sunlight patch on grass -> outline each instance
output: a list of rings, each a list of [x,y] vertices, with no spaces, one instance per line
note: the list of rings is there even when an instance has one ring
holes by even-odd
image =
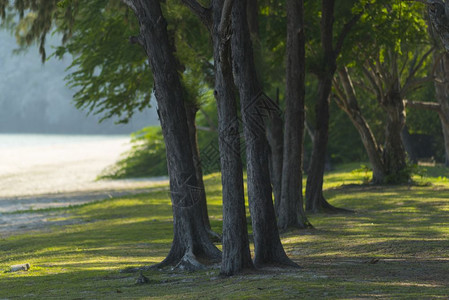
[[[427,167],[428,175],[418,179],[432,185],[412,186],[379,186],[362,185],[365,175],[364,171],[355,171],[361,164],[349,164],[325,175],[325,195],[332,205],[357,210],[352,214],[317,214],[308,216],[316,230],[295,230],[283,234],[282,239],[287,254],[301,266],[299,270],[275,269],[227,278],[219,277],[217,267],[193,273],[166,270],[162,271],[149,270],[144,272],[152,284],[139,286],[134,284],[138,274],[119,273],[125,268],[151,265],[162,261],[169,251],[173,233],[171,202],[167,190],[116,199],[109,199],[95,203],[59,210],[62,216],[53,216],[54,220],[79,219],[78,224],[54,227],[50,230],[8,237],[0,241],[0,270],[6,271],[12,264],[31,263],[29,272],[0,273],[0,298],[77,298],[102,299],[156,298],[160,299],[217,297],[221,299],[294,298],[316,299],[329,298],[391,298],[410,299],[447,297],[447,264],[449,260],[449,210],[447,169]],[[222,229],[221,182],[219,174],[212,174],[205,177],[209,213],[213,229],[218,232]],[[251,244],[252,254],[255,247]]]

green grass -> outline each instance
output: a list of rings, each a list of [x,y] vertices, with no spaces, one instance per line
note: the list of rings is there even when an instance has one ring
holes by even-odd
[[[28,272],[0,273],[0,299],[30,298],[35,299],[104,299],[185,298],[226,299],[289,298],[318,299],[383,298],[420,299],[447,298],[449,294],[449,182],[446,168],[426,167],[429,177],[415,177],[419,185],[389,186],[385,187],[361,185],[365,172],[352,170],[359,168],[359,164],[345,165],[325,176],[325,196],[333,205],[357,210],[355,214],[311,215],[310,220],[317,229],[304,231],[293,231],[283,234],[282,239],[287,253],[302,267],[296,270],[269,269],[254,273],[226,278],[219,277],[217,267],[194,273],[167,270],[143,272],[152,282],[147,285],[134,285],[138,274],[119,272],[126,268],[153,264],[162,260],[168,252],[172,237],[171,209],[167,191],[161,191],[53,211],[53,221],[72,219],[74,224],[0,239],[0,271],[6,271],[13,264],[30,263],[32,268]],[[213,230],[221,231],[221,210],[220,181],[217,175],[206,176],[209,209]]]

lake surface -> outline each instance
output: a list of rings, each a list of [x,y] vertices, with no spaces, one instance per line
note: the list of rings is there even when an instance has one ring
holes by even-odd
[[[71,144],[88,143],[101,141],[120,140],[126,141],[129,140],[129,135],[71,135],[49,134],[0,134],[0,148],[21,148],[25,147],[48,146],[53,146],[67,144]]]
[[[58,135],[26,134],[0,134],[0,239],[5,235],[48,226],[46,214],[23,214],[9,215],[3,213],[18,211],[75,205],[109,198],[129,195],[142,192],[159,185],[168,183],[168,177],[115,180],[97,180],[97,176],[105,169],[113,165],[127,151],[131,148],[130,137],[126,135]]]

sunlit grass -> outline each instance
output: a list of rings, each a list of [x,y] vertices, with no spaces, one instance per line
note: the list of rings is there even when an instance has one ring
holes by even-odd
[[[292,230],[281,236],[287,254],[302,267],[297,270],[269,269],[262,272],[228,278],[219,277],[217,267],[191,274],[169,270],[144,272],[152,284],[139,286],[134,284],[138,274],[121,273],[125,268],[150,265],[160,262],[168,252],[172,238],[172,218],[168,190],[117,199],[111,199],[67,209],[56,209],[62,213],[52,216],[54,220],[75,219],[74,225],[53,227],[47,230],[12,236],[0,240],[0,270],[6,271],[13,264],[30,263],[32,268],[28,272],[0,273],[0,299],[24,298],[43,299],[53,298],[62,299],[171,298],[219,298],[228,299],[285,298],[319,299],[326,298],[392,298],[413,299],[446,298],[449,294],[449,280],[446,273],[449,268],[449,184],[446,168],[426,167],[427,175],[414,177],[416,184],[397,186],[371,186],[362,184],[366,175],[358,163],[344,166],[327,174],[325,180],[325,195],[331,204],[355,210],[354,214],[310,215],[310,219],[316,230]],[[222,227],[221,206],[221,182],[219,174],[212,174],[205,178],[211,224],[215,231],[220,232]]]

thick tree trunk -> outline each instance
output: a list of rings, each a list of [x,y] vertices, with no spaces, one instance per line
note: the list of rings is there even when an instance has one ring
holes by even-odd
[[[336,98],[337,105],[346,113],[357,130],[360,136],[368,156],[373,172],[373,176],[372,183],[377,184],[383,184],[385,177],[385,175],[382,158],[382,149],[377,142],[367,122],[363,116],[358,104],[356,94],[353,86],[352,81],[346,68],[343,68],[338,71],[339,78],[345,95],[341,95],[341,97]]]
[[[302,191],[303,153],[304,121],[305,115],[304,111],[305,89],[305,45],[304,22],[304,4],[303,0],[287,0],[287,62],[286,91],[286,104],[284,130],[285,134],[284,139],[283,153],[282,182],[281,200],[278,209],[278,224],[279,228],[284,230],[289,227],[304,228],[312,227],[305,214]]]
[[[233,81],[230,50],[230,44],[225,32],[221,32],[220,24],[221,24],[224,0],[215,0],[212,7],[214,24],[212,34],[214,46],[215,84],[215,95],[217,102],[217,106],[219,126],[219,143],[222,175],[223,197],[223,254],[221,268],[221,273],[225,275],[233,275],[247,268],[254,267],[251,259],[247,229],[243,181],[243,170],[240,152],[240,138],[239,121],[237,113],[236,90]]]
[[[177,69],[176,60],[173,53],[173,47],[168,40],[167,25],[158,0],[123,0],[135,13],[140,25],[140,35],[134,39],[142,45],[148,56],[155,83],[155,93],[158,104],[160,120],[166,146],[169,177],[173,212],[174,230],[173,242],[168,257],[157,266],[173,265],[180,268],[193,269],[201,268],[202,264],[197,261],[197,257],[215,260],[221,258],[221,253],[212,243],[209,239],[203,219],[202,214],[199,194],[203,192],[199,189],[188,130],[183,91]]]
[[[401,133],[405,124],[405,106],[401,95],[394,87],[389,91],[388,91],[383,99],[381,99],[381,104],[387,115],[386,123],[385,140],[383,155],[383,159],[386,176],[385,183],[405,183],[410,179],[410,175],[406,171],[406,154],[401,137]]]
[[[268,163],[268,143],[266,139],[265,125],[260,113],[263,99],[260,86],[256,76],[253,53],[246,15],[246,0],[235,1],[232,11],[232,35],[231,42],[233,62],[234,80],[239,90],[244,129],[244,135],[246,140],[248,193],[254,239],[255,250],[254,265],[259,266],[267,264],[273,264],[296,265],[287,256],[280,241],[272,198],[272,193]]]

